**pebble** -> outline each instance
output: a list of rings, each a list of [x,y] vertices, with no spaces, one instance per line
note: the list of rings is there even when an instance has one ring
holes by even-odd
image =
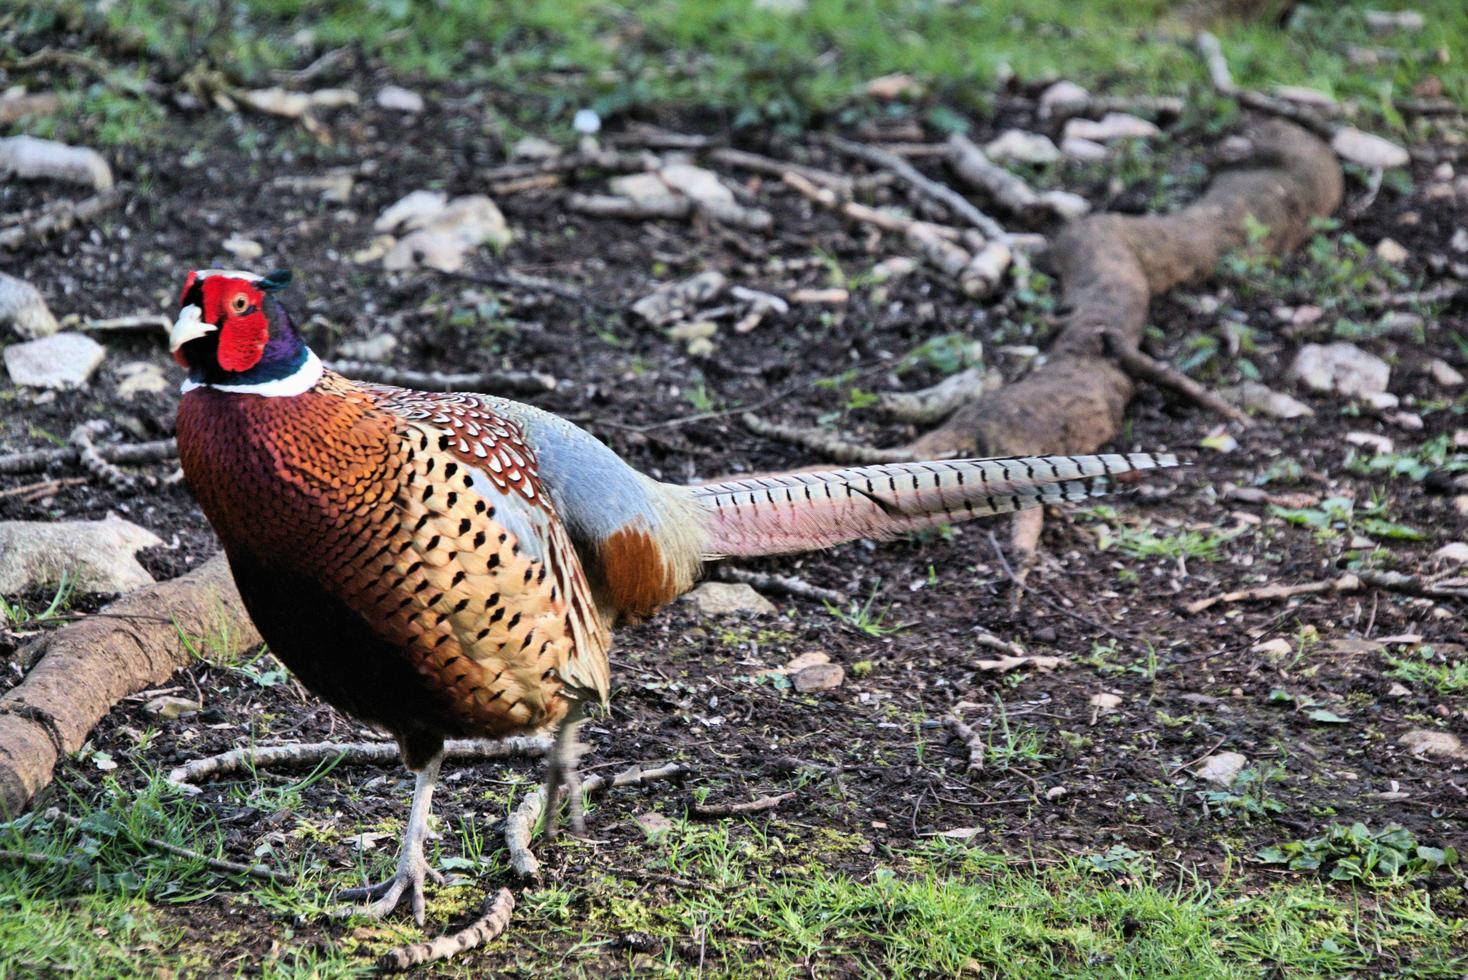
[[[1041,117],[1048,117],[1057,106],[1084,101],[1090,97],[1089,91],[1080,85],[1069,81],[1062,80],[1054,83],[1047,87],[1039,98],[1040,113]]]
[[[173,696],[164,695],[154,698],[143,705],[142,709],[145,713],[164,720],[172,720],[198,713],[202,707],[201,703],[195,700]]]
[[[1238,752],[1221,752],[1209,756],[1196,767],[1195,772],[1200,779],[1222,787],[1230,786],[1248,763],[1247,757]]]
[[[83,334],[67,332],[56,334],[32,341],[10,345],[4,349],[4,361],[10,377],[16,385],[24,387],[58,389],[72,389],[84,386],[105,358],[106,351],[104,347]]]
[[[845,678],[844,668],[839,664],[825,663],[808,666],[794,674],[791,679],[792,684],[797,692],[804,693],[835,689],[841,686]]]
[[[1075,138],[1101,143],[1123,139],[1144,139],[1154,137],[1161,133],[1155,124],[1134,115],[1113,112],[1107,114],[1098,121],[1081,118],[1068,119],[1063,131],[1063,138],[1068,139]]]
[[[1409,254],[1405,247],[1391,238],[1382,238],[1375,249],[1375,253],[1382,261],[1395,265],[1401,264],[1407,260]]]
[[[1453,542],[1442,547],[1433,553],[1433,559],[1437,561],[1455,564],[1463,564],[1468,563],[1468,543],[1462,542]]]
[[[415,92],[396,85],[387,85],[378,92],[376,99],[378,105],[385,109],[411,114],[417,114],[423,112],[425,108],[425,102],[422,96]]]
[[[1326,345],[1305,344],[1298,353],[1289,371],[1290,376],[1311,389],[1322,392],[1334,391],[1351,397],[1361,397],[1376,392],[1385,392],[1390,378],[1390,366],[1383,360],[1350,343],[1338,342]]]
[[[1219,391],[1224,398],[1245,409],[1256,411],[1274,418],[1287,419],[1312,416],[1314,412],[1309,406],[1287,394],[1275,391],[1258,382],[1246,381],[1240,384]]]
[[[1355,431],[1346,434],[1345,441],[1352,445],[1370,449],[1378,455],[1388,455],[1394,450],[1394,443],[1389,437],[1369,432]]]
[[[1092,140],[1075,137],[1066,137],[1061,140],[1060,149],[1064,157],[1083,162],[1093,162],[1105,160],[1109,155],[1109,150],[1102,144]]]
[[[1384,169],[1406,166],[1410,161],[1410,156],[1404,148],[1384,138],[1350,127],[1340,127],[1331,140],[1332,149],[1343,159],[1374,169]]]
[[[1013,128],[1004,131],[1000,136],[985,145],[984,153],[996,162],[1013,161],[1040,165],[1052,163],[1060,159],[1061,151],[1048,136]]]
[[[687,598],[699,612],[706,615],[755,614],[774,614],[777,610],[773,603],[745,583],[704,582],[690,593]]]
[[[1407,732],[1399,738],[1398,742],[1415,756],[1432,756],[1453,759],[1465,758],[1463,747],[1458,737],[1449,732],[1425,729],[1415,729]]]
[[[27,281],[0,272],[0,327],[7,325],[22,339],[31,340],[55,334],[59,329],[59,325],[40,292]]]

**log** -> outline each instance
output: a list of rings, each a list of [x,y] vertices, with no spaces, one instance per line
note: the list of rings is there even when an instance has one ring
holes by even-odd
[[[1062,281],[1064,306],[1071,310],[1045,362],[1024,378],[960,407],[947,423],[915,440],[907,449],[920,459],[950,454],[1089,453],[1117,436],[1135,387],[1130,376],[1106,350],[1107,334],[1135,350],[1142,337],[1150,298],[1183,283],[1210,276],[1223,254],[1248,243],[1249,217],[1270,230],[1257,247],[1282,255],[1308,238],[1311,218],[1331,214],[1342,200],[1343,178],[1334,154],[1325,143],[1292,123],[1268,118],[1250,131],[1253,153],[1239,167],[1218,173],[1202,198],[1177,213],[1160,216],[1096,215],[1071,224],[1060,233],[1046,260]]]
[[[221,554],[183,576],[129,593],[94,615],[36,639],[20,651],[21,662],[36,663],[21,683],[0,697],[0,815],[13,816],[22,812],[51,780],[54,767],[61,756],[79,750],[93,728],[120,699],[162,682],[190,661],[190,652],[181,637],[201,637],[226,631],[236,649],[244,649],[262,642],[237,593],[227,562]]]

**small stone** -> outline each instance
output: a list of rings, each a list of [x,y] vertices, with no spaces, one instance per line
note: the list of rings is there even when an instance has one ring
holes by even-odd
[[[1449,732],[1424,729],[1415,729],[1407,732],[1398,739],[1399,743],[1414,755],[1425,757],[1429,756],[1453,759],[1465,758],[1463,747],[1458,737]]]
[[[351,339],[343,341],[338,347],[337,352],[340,359],[376,362],[386,361],[397,348],[398,342],[396,337],[388,333],[378,333],[364,339]]]
[[[1314,412],[1309,406],[1287,394],[1275,391],[1260,383],[1252,381],[1246,381],[1238,385],[1221,390],[1220,394],[1226,399],[1247,410],[1256,411],[1274,418],[1287,419],[1312,416]]]
[[[579,133],[589,136],[598,133],[602,126],[602,119],[596,111],[588,108],[583,108],[575,113],[572,123],[573,128]]]
[[[1388,411],[1398,407],[1400,400],[1395,394],[1388,392],[1371,392],[1362,396],[1362,401],[1377,411]]]
[[[1062,80],[1054,83],[1047,87],[1040,97],[1039,104],[1041,117],[1048,117],[1059,106],[1083,102],[1091,97],[1089,91],[1080,85],[1069,81]]]
[[[1322,392],[1335,391],[1345,395],[1358,397],[1375,392],[1385,392],[1390,378],[1390,366],[1383,360],[1350,343],[1338,342],[1327,345],[1307,344],[1301,348],[1290,369],[1290,376],[1311,389]]]
[[[386,85],[378,93],[376,99],[378,105],[385,109],[411,114],[417,114],[423,112],[425,108],[425,102],[422,96],[415,92],[396,85]]]
[[[614,194],[640,202],[657,201],[665,200],[675,196],[673,189],[656,174],[650,173],[637,173],[618,176],[609,181],[609,189]]]
[[[808,666],[793,675],[791,681],[796,691],[802,694],[834,689],[841,686],[845,677],[844,668],[839,664],[827,663]]]
[[[1122,698],[1114,693],[1106,692],[1101,692],[1091,696],[1088,703],[1100,712],[1107,712],[1114,711],[1122,702]]]
[[[907,276],[914,272],[918,266],[918,262],[914,259],[904,256],[894,256],[878,263],[871,268],[870,277],[876,283],[887,282]]]
[[[734,204],[734,196],[731,190],[723,184],[718,175],[707,169],[689,164],[671,164],[659,169],[657,176],[668,188],[698,202],[712,204]]]
[[[1100,143],[1124,139],[1145,139],[1155,137],[1161,133],[1155,124],[1136,116],[1124,113],[1107,113],[1099,122],[1078,117],[1068,120],[1063,131],[1063,137],[1089,140]]]
[[[69,389],[82,387],[102,363],[107,352],[104,347],[83,334],[69,332],[56,334],[33,341],[9,345],[4,351],[4,360],[11,380],[18,386],[38,388]]]
[[[1293,651],[1293,646],[1288,639],[1281,638],[1276,638],[1253,645],[1252,652],[1267,656],[1276,657],[1289,656]]]
[[[1369,432],[1356,431],[1347,433],[1344,440],[1352,445],[1370,449],[1377,455],[1388,455],[1394,450],[1394,443],[1389,437]]]
[[[1060,799],[1069,794],[1068,788],[1062,785],[1057,785],[1048,789],[1045,794],[1045,798],[1052,801]]]
[[[1409,253],[1405,247],[1391,238],[1382,238],[1375,249],[1375,253],[1382,261],[1395,265],[1401,264],[1407,260]]]
[[[1468,563],[1468,543],[1462,542],[1453,542],[1442,547],[1433,553],[1434,560],[1453,564],[1463,564]]]
[[[1060,159],[1060,150],[1048,136],[1011,128],[1004,131],[1000,136],[985,145],[984,153],[996,162],[1015,161],[1023,163],[1040,165],[1052,163]]]
[[[1229,787],[1248,763],[1247,757],[1237,752],[1220,752],[1207,757],[1196,767],[1195,772],[1198,778],[1222,787]]]
[[[1410,689],[1398,682],[1393,682],[1387,690],[1387,695],[1392,698],[1399,699],[1407,697],[1411,695]]]
[[[1426,19],[1421,12],[1413,10],[1389,11],[1366,10],[1364,14],[1365,23],[1374,33],[1383,34],[1399,31],[1416,32],[1425,29]]]
[[[635,819],[640,828],[651,838],[674,829],[674,823],[670,818],[663,814],[655,811],[649,811],[637,815]]]
[[[707,615],[752,614],[774,614],[777,610],[773,603],[745,583],[704,582],[687,596],[700,613]]]
[[[264,253],[264,247],[255,240],[239,236],[233,236],[224,240],[221,247],[239,261],[248,263],[260,258]]]
[[[59,325],[40,292],[27,281],[0,272],[0,329],[7,325],[24,340],[31,340],[55,334],[59,329]]]
[[[1059,149],[1065,157],[1082,162],[1096,162],[1108,159],[1110,151],[1102,144],[1092,140],[1075,137],[1067,137],[1062,139]]]
[[[1453,506],[1455,511],[1459,516],[1468,517],[1468,495],[1458,495],[1454,497]]]
[[[800,654],[793,658],[775,673],[793,674],[811,666],[830,663],[830,655],[824,651],[816,650]]]
[[[1425,320],[1421,315],[1407,311],[1391,311],[1381,317],[1378,323],[1378,328],[1387,335],[1403,337],[1407,339],[1413,339],[1419,334],[1425,324]]]
[[[1406,431],[1420,431],[1425,427],[1421,416],[1416,413],[1405,411],[1395,411],[1385,415],[1384,420],[1389,424]]]
[[[1042,191],[1038,196],[1039,205],[1065,221],[1074,220],[1089,213],[1092,205],[1086,198],[1071,192],[1059,190]]]
[[[921,86],[912,75],[904,73],[894,73],[871,79],[864,87],[864,92],[868,97],[884,101],[889,101],[920,94]]]
[[[111,514],[103,520],[42,522],[12,521],[0,522],[0,554],[6,558],[0,565],[0,595],[12,595],[36,587],[56,587],[65,573],[79,593],[121,593],[153,583],[153,579],[134,557],[137,551],[165,543],[151,532]]]
[[[1343,159],[1373,169],[1385,169],[1406,166],[1410,161],[1410,156],[1404,148],[1384,138],[1350,127],[1341,127],[1331,140],[1332,149]]]
[[[160,393],[168,389],[168,380],[161,366],[153,362],[143,361],[134,361],[125,363],[117,367],[116,372],[120,378],[117,388],[117,395],[124,400],[130,400],[139,393]]]
[[[511,149],[511,158],[518,160],[546,160],[558,157],[564,152],[560,146],[544,138],[533,136],[526,136],[516,142]]]
[[[195,700],[172,696],[159,696],[145,703],[142,710],[149,715],[165,720],[173,720],[200,712],[202,707],[201,703]]]
[[[1450,247],[1459,252],[1468,252],[1468,228],[1458,227],[1450,240]]]

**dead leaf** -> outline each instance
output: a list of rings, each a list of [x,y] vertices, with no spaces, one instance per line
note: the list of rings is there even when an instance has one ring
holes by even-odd
[[[1003,673],[1020,667],[1031,666],[1043,672],[1049,672],[1062,665],[1065,661],[1061,657],[1040,655],[1025,655],[1023,656],[1007,656],[996,659],[975,661],[975,666],[978,670]]]

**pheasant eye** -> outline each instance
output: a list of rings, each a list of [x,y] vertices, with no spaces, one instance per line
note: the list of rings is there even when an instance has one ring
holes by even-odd
[[[229,308],[232,313],[236,315],[242,314],[249,308],[249,301],[247,296],[243,293],[236,293],[229,302]]]

